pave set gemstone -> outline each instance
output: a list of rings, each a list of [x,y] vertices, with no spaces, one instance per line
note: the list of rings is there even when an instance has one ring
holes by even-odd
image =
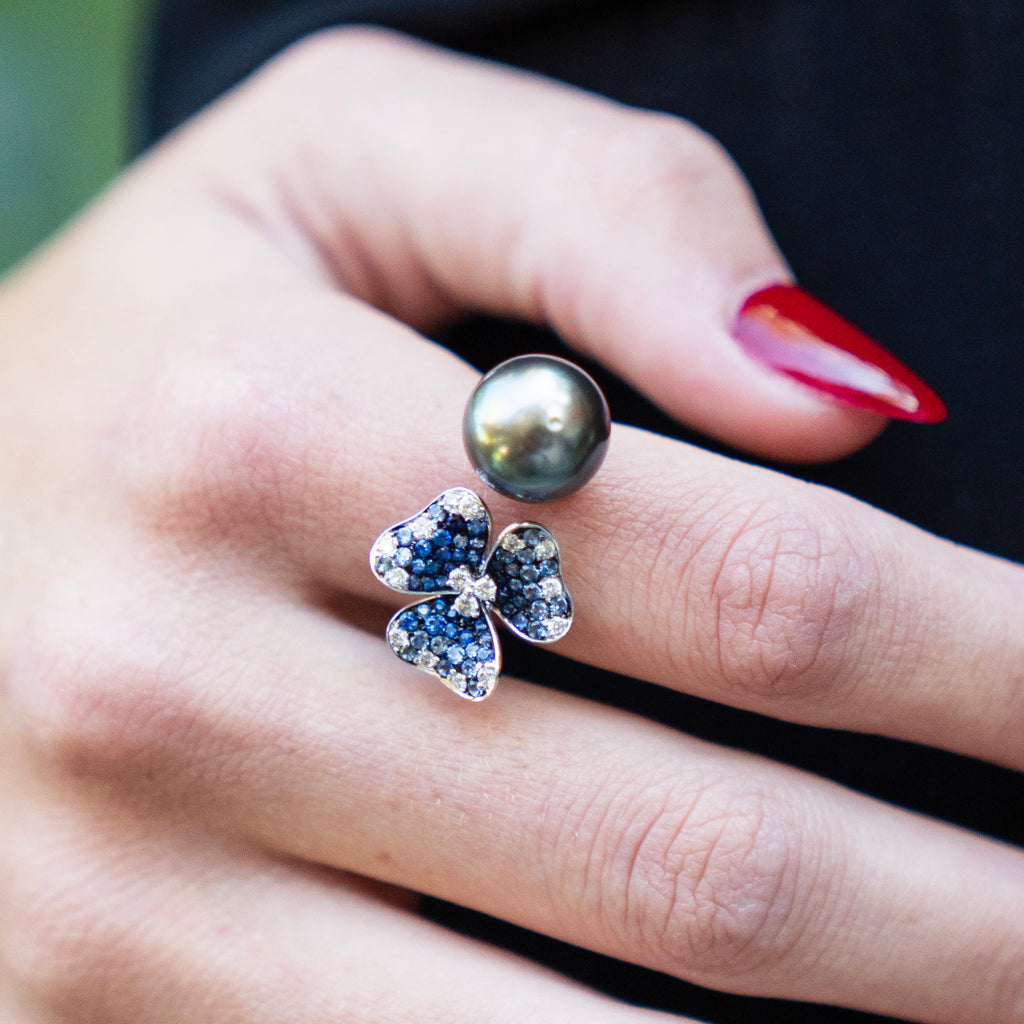
[[[371,552],[371,564],[376,575],[392,589],[408,592],[441,592],[449,589],[448,580],[453,568],[465,565],[480,572],[490,532],[490,516],[482,500],[466,488],[453,488],[441,495],[416,516],[387,531],[378,538]]]
[[[535,643],[547,643],[562,638],[572,624],[572,602],[561,576],[559,550],[550,532],[534,523],[517,524],[504,530],[489,557],[486,552],[490,534],[490,516],[481,498],[465,487],[444,491],[419,513],[380,534],[370,552],[370,565],[377,578],[396,591],[424,596],[394,615],[387,629],[387,642],[401,659],[439,678],[466,700],[481,700],[491,692],[500,671],[501,650],[488,613],[496,613],[518,636]]]
[[[403,660],[437,676],[458,694],[477,701],[486,696],[496,681],[498,673],[496,662],[497,641],[486,615],[471,617],[459,614],[450,594],[413,605],[399,611],[388,625],[387,638],[390,646]]]
[[[533,642],[548,643],[559,639],[567,633],[571,624],[572,610],[571,600],[561,578],[558,548],[549,531],[535,524],[518,524],[503,532],[488,563],[488,571],[494,581],[498,594],[495,610],[507,625],[520,636]]]

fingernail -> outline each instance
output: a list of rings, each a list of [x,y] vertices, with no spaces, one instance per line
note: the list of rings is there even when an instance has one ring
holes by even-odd
[[[921,423],[938,423],[946,417],[946,408],[935,392],[882,347],[801,288],[790,285],[776,285],[755,293],[746,300],[736,319],[733,333],[736,341],[751,358],[847,406]]]

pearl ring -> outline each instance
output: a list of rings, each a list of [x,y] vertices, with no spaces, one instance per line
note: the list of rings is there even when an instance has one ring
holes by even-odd
[[[436,677],[461,698],[477,702],[491,694],[501,670],[501,651],[491,614],[497,616],[515,636],[542,645],[561,639],[572,625],[573,604],[562,574],[561,556],[555,538],[544,526],[527,521],[506,526],[488,552],[492,522],[485,502],[468,488],[454,487],[441,493],[419,512],[382,532],[369,551],[373,575],[390,588],[417,599],[397,612],[387,625],[386,641],[400,659]],[[582,487],[597,471],[606,454],[610,433],[610,415],[605,397],[591,377],[572,363],[553,356],[527,355],[505,361],[483,377],[470,397],[464,416],[463,435],[467,455],[481,479],[494,490],[516,500],[536,503],[562,497]]]

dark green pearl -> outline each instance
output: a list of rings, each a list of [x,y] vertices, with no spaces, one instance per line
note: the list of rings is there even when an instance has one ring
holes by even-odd
[[[605,456],[610,435],[610,415],[604,396],[591,377],[572,363],[554,356],[528,355],[514,358],[497,366],[482,378],[467,404],[463,424],[464,444],[470,461],[483,481],[497,492],[524,502],[539,502],[561,497],[582,487],[598,469]]]

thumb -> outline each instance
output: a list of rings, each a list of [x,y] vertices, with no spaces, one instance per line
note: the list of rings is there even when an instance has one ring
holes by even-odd
[[[942,402],[894,358],[796,287],[743,177],[717,143],[683,120],[631,109],[544,79],[433,49],[380,30],[347,29],[321,34],[295,46],[199,126],[210,184],[252,212],[287,252],[301,251],[330,282],[422,329],[465,311],[485,311],[550,324],[571,346],[598,359],[680,421],[743,449],[781,460],[822,460],[845,455],[876,436],[888,416],[927,421],[943,418]]]

